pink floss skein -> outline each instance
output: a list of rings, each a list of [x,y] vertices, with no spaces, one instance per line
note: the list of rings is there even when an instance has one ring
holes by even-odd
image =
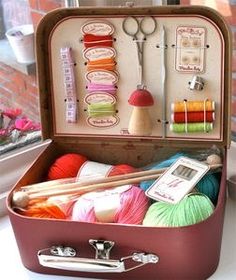
[[[115,92],[116,94],[117,87],[116,89],[115,85],[103,84],[99,84],[89,83],[87,86],[87,90],[90,92],[103,91],[114,94]]]
[[[143,190],[135,186],[131,186],[129,189],[121,193],[120,194],[120,206],[116,210],[114,217],[113,223],[128,224],[142,224],[142,222],[149,206],[149,201],[145,194]],[[77,201],[74,205],[72,213],[72,221],[91,222],[99,222],[96,216],[94,209],[94,199],[89,199],[83,194]]]

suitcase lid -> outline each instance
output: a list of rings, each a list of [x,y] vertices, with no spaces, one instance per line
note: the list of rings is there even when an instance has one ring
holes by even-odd
[[[228,147],[230,140],[231,75],[231,56],[232,50],[231,33],[222,16],[210,8],[198,6],[185,7],[181,6],[160,6],[162,7],[82,8],[58,9],[46,14],[39,24],[36,33],[37,72],[40,100],[41,119],[43,139],[50,138],[57,142],[99,141],[104,142],[150,142],[160,145],[183,146],[210,146],[214,144]],[[143,75],[148,92],[142,87],[137,89],[139,74],[137,67],[138,63],[138,57],[134,40],[124,32],[123,26],[129,22],[122,23],[129,16],[135,17],[140,23],[143,19],[143,29],[145,25],[146,16],[152,16],[157,24],[156,30],[143,42],[139,32],[136,39],[144,45]],[[91,40],[105,39],[112,40],[112,47],[89,48],[85,45],[87,37]],[[96,64],[101,57],[116,63],[115,70],[105,70],[101,67],[89,69],[89,62]],[[100,89],[103,85],[107,90],[89,90],[88,86],[95,87],[99,84]],[[135,95],[142,95],[143,103],[137,105]],[[129,27],[133,33],[135,23],[134,19],[127,19],[131,22]],[[75,107],[78,112],[77,118],[74,123],[73,116]],[[112,88],[116,93],[107,91]],[[151,124],[151,133],[147,131]]]

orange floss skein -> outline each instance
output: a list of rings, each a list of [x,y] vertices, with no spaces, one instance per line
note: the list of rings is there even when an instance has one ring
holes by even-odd
[[[87,70],[90,71],[98,69],[101,69],[110,71],[114,71],[116,66],[116,62],[115,62],[114,58],[106,58],[104,59],[96,60],[92,61],[88,61],[87,64]]]

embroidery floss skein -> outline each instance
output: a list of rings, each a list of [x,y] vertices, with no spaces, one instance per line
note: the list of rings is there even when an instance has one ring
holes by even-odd
[[[188,195],[182,199],[179,203],[175,204],[171,204],[163,202],[157,202],[152,204],[149,208],[147,212],[143,221],[143,225],[147,226],[166,227],[177,227],[186,226],[198,223],[208,218],[212,214],[214,210],[214,206],[208,197],[202,194],[197,193],[193,193]]]
[[[100,91],[109,93],[114,94],[116,93],[117,89],[115,85],[111,84],[102,84],[88,83],[87,86],[87,91],[90,92],[95,92]]]
[[[114,59],[115,58],[108,58],[104,59],[101,59],[92,61],[88,61],[87,64],[87,70],[90,71],[100,69],[111,71],[114,71],[116,67],[116,63]]]
[[[112,47],[113,43],[113,39],[112,35],[107,35],[101,36],[90,34],[84,34],[83,39],[84,44],[85,48],[88,48],[98,46],[103,46]]]
[[[116,114],[115,106],[114,104],[106,103],[91,103],[93,104],[89,104],[87,110],[89,117],[98,117],[111,116]]]

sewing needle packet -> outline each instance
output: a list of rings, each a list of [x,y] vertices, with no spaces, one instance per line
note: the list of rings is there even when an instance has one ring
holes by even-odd
[[[158,201],[162,201],[170,203],[175,204],[182,200],[185,196],[187,194],[192,190],[202,177],[207,173],[210,168],[206,163],[202,162],[190,158],[184,157],[180,157],[175,163],[170,166],[167,171],[163,173],[163,175],[156,180],[145,192],[147,196],[153,199]]]

